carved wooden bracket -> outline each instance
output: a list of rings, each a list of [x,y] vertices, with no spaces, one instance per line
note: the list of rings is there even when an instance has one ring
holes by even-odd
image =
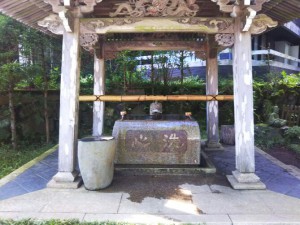
[[[216,34],[215,36],[215,40],[220,46],[227,47],[231,47],[234,43],[234,34]]]
[[[231,13],[233,10],[234,5],[232,3],[231,5],[231,0],[210,0],[216,3],[218,6],[219,4],[220,10],[221,11],[227,13]]]
[[[241,8],[242,10],[246,8],[250,8],[255,11],[257,12],[261,10],[264,3],[269,1],[271,0],[257,0],[253,1],[249,0],[234,0],[236,1],[228,0],[210,0],[216,3],[220,7],[220,11],[227,13],[233,13],[233,16],[239,9],[237,8]],[[253,3],[255,4],[250,4]]]
[[[271,18],[264,14],[259,14],[254,18],[251,26],[250,29],[251,34],[259,34],[267,30],[267,28],[277,27],[278,23],[277,21],[273,21]]]
[[[78,1],[70,0],[63,0],[65,1],[57,0],[44,0],[44,2],[51,5],[52,6],[52,10],[54,13],[58,13],[65,10],[66,9],[74,9],[74,8],[78,9],[79,13],[85,14],[90,13],[94,11],[94,6],[98,3],[102,2],[102,0],[76,0]]]
[[[87,51],[92,52],[94,50],[95,46],[98,42],[98,35],[93,33],[94,34],[81,34],[80,37],[80,45]]]
[[[244,16],[243,21],[244,19],[244,26],[242,30],[242,31],[246,32],[247,30],[248,32],[251,26],[252,22],[256,15],[256,11],[252,9],[249,7],[245,10],[247,10],[245,15]]]
[[[59,12],[59,15],[55,14],[51,14],[47,17],[40,21],[38,21],[38,25],[44,27],[45,27],[50,31],[55,34],[61,35],[65,32],[63,31],[71,32],[73,31],[74,21],[73,23],[73,18],[72,14],[68,13],[68,11],[66,10]]]
[[[196,0],[160,0],[162,1],[154,0],[129,0],[128,2],[117,4],[117,9],[114,13],[110,13],[110,17],[122,16],[139,17],[153,16],[156,17],[185,17],[183,16],[190,17],[194,17],[199,10],[199,5],[195,4]]]
[[[65,8],[63,4],[62,4],[60,0],[44,0],[44,2],[51,5],[52,7],[52,11],[55,13],[59,13],[59,12],[64,10]]]
[[[74,28],[74,17],[70,11],[66,9],[63,9],[65,10],[59,12],[59,16],[62,21],[62,23],[64,27],[67,32],[73,32]]]
[[[269,0],[255,0],[255,5],[251,5],[251,8],[257,12],[261,10],[262,9],[262,5],[265,3],[271,1]]]
[[[253,1],[249,0],[237,0],[233,1],[229,0],[210,0],[217,3],[216,4],[220,6],[220,11],[228,13],[231,13],[231,17],[240,17],[242,20],[244,24],[242,30],[242,31],[246,32],[249,31],[252,26],[253,25],[252,24],[257,12],[261,10],[264,3],[270,1],[268,0],[257,0]],[[258,25],[255,25],[252,27],[256,27]],[[265,28],[262,32],[266,30]]]
[[[55,34],[62,35],[64,32],[64,28],[63,23],[61,19],[58,15],[54,14],[50,14],[49,16],[40,21],[38,21],[38,25],[44,27],[45,27],[51,32]]]

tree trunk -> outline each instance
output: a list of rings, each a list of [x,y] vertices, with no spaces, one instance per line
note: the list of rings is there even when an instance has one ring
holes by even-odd
[[[181,55],[180,56],[180,69],[181,79],[180,82],[181,80],[181,85],[183,85],[184,73],[184,51],[180,51]]]
[[[124,64],[123,69],[123,75],[124,73],[123,77],[124,81],[124,87],[123,85],[124,91],[124,95],[126,95],[127,91],[127,69],[126,64]]]
[[[181,78],[180,76],[181,87],[180,94],[184,94],[182,92],[183,87],[184,71],[184,51],[180,51],[180,72]],[[184,112],[183,111],[183,104],[181,101],[180,106],[180,113]]]
[[[50,141],[50,136],[49,123],[48,108],[48,91],[45,87],[44,92],[44,114],[45,124],[46,140],[47,145]]]
[[[154,61],[153,52],[151,52],[151,81],[152,91],[152,95],[154,95]]]
[[[49,124],[48,107],[48,78],[46,72],[46,65],[44,53],[44,46],[42,46],[42,62],[44,78],[44,113],[45,125],[46,143],[48,144],[50,141],[50,135]]]
[[[15,149],[17,148],[17,142],[16,125],[16,120],[14,108],[13,95],[13,89],[11,83],[9,86],[8,98],[9,96],[9,107],[10,115],[11,133],[11,142],[14,150]]]

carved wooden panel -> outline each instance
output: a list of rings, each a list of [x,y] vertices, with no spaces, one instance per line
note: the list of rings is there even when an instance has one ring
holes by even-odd
[[[196,0],[140,0],[134,1],[136,0],[131,0],[120,4],[116,4],[118,9],[113,13],[109,13],[110,17],[122,16],[137,17],[144,17],[148,16],[161,17],[182,17],[184,16],[191,17],[195,16],[199,9],[199,5],[195,4]]]

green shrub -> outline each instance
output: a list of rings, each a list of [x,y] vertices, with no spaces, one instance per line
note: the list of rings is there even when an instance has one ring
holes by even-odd
[[[300,144],[300,127],[298,126],[294,126],[289,128],[285,131],[284,136],[285,140],[287,144]]]
[[[280,146],[284,145],[284,139],[282,136],[280,129],[271,127],[266,124],[257,124],[259,125],[255,126],[255,145],[263,149],[267,150],[275,146]]]
[[[294,126],[289,128],[284,132],[284,138],[285,146],[286,146],[291,150],[300,154],[300,127],[298,126]]]

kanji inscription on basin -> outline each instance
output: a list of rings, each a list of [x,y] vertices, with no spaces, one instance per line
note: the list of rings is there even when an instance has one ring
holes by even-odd
[[[182,130],[174,130],[176,131],[164,130],[160,131],[154,130],[128,130],[126,133],[126,142],[125,144],[127,151],[144,152],[153,152],[176,153],[185,153],[187,150],[187,135],[186,131]]]

